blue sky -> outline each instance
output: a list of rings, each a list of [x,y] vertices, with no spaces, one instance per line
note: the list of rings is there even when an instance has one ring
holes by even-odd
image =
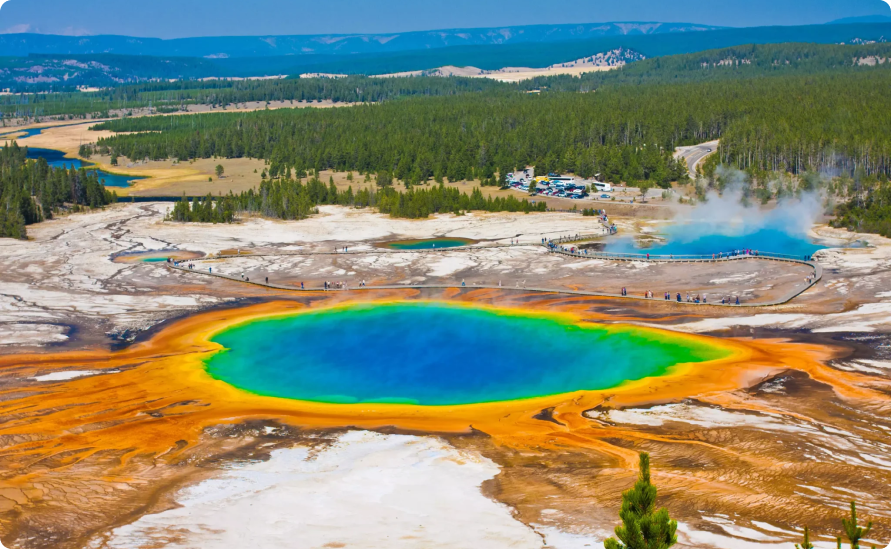
[[[821,23],[838,18],[875,14],[891,15],[889,4],[881,0],[597,0],[158,0],[7,0],[0,9],[0,32],[39,32],[55,34],[113,34],[167,38],[194,36],[349,33],[386,33],[447,28],[619,21],[689,22],[728,26],[789,25]]]

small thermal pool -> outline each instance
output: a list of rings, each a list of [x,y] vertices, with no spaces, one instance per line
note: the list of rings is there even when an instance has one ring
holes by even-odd
[[[380,244],[379,247],[397,250],[417,250],[440,249],[458,247],[474,244],[477,241],[461,238],[444,238],[391,241]]]
[[[184,250],[169,249],[171,250],[154,250],[135,252],[126,252],[114,255],[111,259],[116,263],[157,263],[166,262],[169,257],[179,261],[185,260],[196,259],[204,257],[204,253]]]

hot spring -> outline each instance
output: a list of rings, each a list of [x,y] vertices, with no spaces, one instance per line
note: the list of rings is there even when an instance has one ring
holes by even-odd
[[[156,250],[142,251],[124,252],[116,254],[111,257],[112,261],[116,263],[161,263],[166,262],[168,258],[180,261],[186,260],[197,259],[203,257],[203,253],[185,250],[169,249],[167,250]]]
[[[826,247],[813,241],[805,233],[795,233],[774,227],[765,227],[749,230],[743,228],[723,227],[705,223],[684,223],[663,228],[652,240],[641,241],[630,236],[614,238],[607,241],[604,251],[614,253],[626,253],[635,254],[648,253],[656,255],[708,255],[748,249],[794,256],[803,259]]]
[[[770,209],[765,209],[744,205],[739,191],[730,190],[721,195],[714,192],[709,193],[706,200],[690,210],[682,210],[672,224],[666,226],[650,238],[638,239],[631,237],[609,238],[604,251],[618,253],[647,253],[659,255],[708,255],[748,249],[805,258],[826,247],[810,238],[809,231],[823,210],[818,195],[805,194],[798,198],[784,200]]]
[[[381,305],[354,305],[249,321],[218,333],[211,339],[225,348],[208,359],[205,366],[210,376],[255,394],[326,403],[399,403],[425,405],[454,405],[512,400],[615,387],[627,381],[666,374],[676,365],[714,360],[729,356],[730,350],[688,336],[644,328],[581,323],[567,316],[429,303],[396,303]]]
[[[381,245],[381,247],[398,250],[415,250],[440,249],[464,246],[474,244],[476,241],[462,238],[433,238],[429,239],[407,240],[386,242]]]

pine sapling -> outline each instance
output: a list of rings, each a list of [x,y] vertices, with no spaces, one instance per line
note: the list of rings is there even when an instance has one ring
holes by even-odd
[[[801,544],[795,544],[795,549],[814,549],[814,545],[810,542],[809,537],[809,529],[806,525],[804,528],[803,540]]]
[[[843,518],[842,523],[844,528],[844,532],[850,543],[850,549],[860,549],[860,540],[864,537],[866,537],[871,529],[872,525],[870,520],[864,528],[857,525],[858,520],[856,510],[856,505],[854,501],[852,501],[850,518]]]
[[[609,538],[604,543],[606,549],[667,549],[677,542],[677,522],[670,519],[667,509],[662,508],[655,512],[656,487],[651,483],[649,457],[648,453],[640,453],[639,477],[633,488],[623,493],[621,510],[619,514],[623,524],[616,527],[615,532],[617,539]]]

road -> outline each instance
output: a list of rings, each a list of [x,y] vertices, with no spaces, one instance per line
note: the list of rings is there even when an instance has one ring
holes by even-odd
[[[674,155],[675,158],[684,158],[687,163],[687,167],[691,178],[695,178],[695,168],[704,158],[716,150],[719,143],[718,139],[713,141],[691,146],[677,148]]]

